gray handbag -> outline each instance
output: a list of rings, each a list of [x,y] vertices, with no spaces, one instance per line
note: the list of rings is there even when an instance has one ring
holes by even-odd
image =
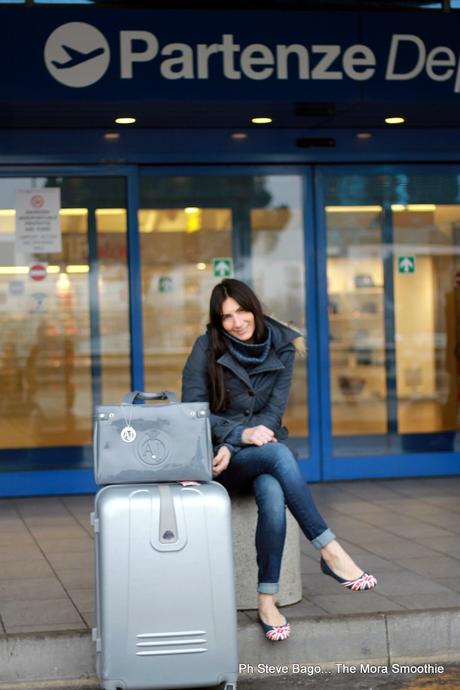
[[[208,403],[178,403],[175,394],[169,391],[150,393],[134,391],[125,396],[121,405],[96,405],[94,420],[94,469],[96,482],[101,485],[125,483],[179,481],[212,481],[212,446]],[[165,401],[165,403],[137,404],[136,401]]]

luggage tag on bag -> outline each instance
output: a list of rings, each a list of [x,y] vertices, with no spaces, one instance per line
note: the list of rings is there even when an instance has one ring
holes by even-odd
[[[126,443],[132,443],[135,439],[137,435],[135,429],[131,425],[131,421],[133,413],[133,408],[134,407],[130,406],[130,410],[129,419],[123,412],[124,422],[125,420],[125,425],[121,431],[120,434],[121,439]]]

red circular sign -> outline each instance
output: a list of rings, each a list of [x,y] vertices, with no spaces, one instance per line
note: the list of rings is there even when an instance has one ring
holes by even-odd
[[[43,196],[39,194],[35,194],[30,198],[30,203],[33,208],[42,208],[44,205],[45,201]]]
[[[47,270],[45,265],[41,264],[35,264],[30,267],[29,274],[32,279],[36,281],[44,280],[47,274]]]

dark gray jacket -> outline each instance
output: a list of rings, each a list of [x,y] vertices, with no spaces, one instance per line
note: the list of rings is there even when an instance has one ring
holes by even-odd
[[[295,347],[293,342],[301,334],[269,317],[264,317],[271,328],[272,336],[272,346],[266,360],[262,363],[247,369],[227,351],[218,359],[218,363],[224,367],[229,404],[227,410],[219,415],[211,414],[211,426],[214,446],[227,445],[233,453],[245,445],[241,442],[241,435],[244,429],[262,424],[274,431],[279,441],[287,438],[287,429],[282,426],[282,419],[286,406],[290,389],[295,355]],[[208,351],[208,333],[197,338],[183,370],[182,385],[182,402],[208,401],[208,375],[207,371]]]

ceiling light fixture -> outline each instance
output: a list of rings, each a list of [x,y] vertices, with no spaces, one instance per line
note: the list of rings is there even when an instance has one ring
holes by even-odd
[[[253,117],[250,121],[254,124],[268,124],[273,122],[272,118],[268,117]]]
[[[98,208],[95,210],[96,216],[109,216],[118,215],[126,213],[126,209],[124,208]]]
[[[400,212],[404,211],[415,212],[432,212],[436,211],[436,204],[409,204],[405,205],[397,204],[392,204],[390,209],[394,212]]]
[[[89,265],[67,265],[66,268],[66,272],[75,274],[80,273],[89,273],[90,268]]]
[[[385,123],[390,124],[401,124],[405,122],[405,118],[398,116],[386,117],[385,119]]]
[[[327,213],[366,213],[371,212],[373,213],[382,211],[382,206],[378,205],[358,206],[347,206],[326,206],[325,208]]]
[[[88,214],[88,209],[86,208],[79,208],[75,207],[73,208],[61,208],[59,212],[60,216],[84,216]]]
[[[422,212],[431,212],[436,211],[436,206],[435,204],[431,204],[427,203],[429,204],[408,204],[407,207],[408,212],[409,211]]]
[[[29,274],[29,266],[21,266],[0,266],[0,275],[14,275]]]
[[[118,124],[133,124],[136,122],[136,118],[132,117],[118,117],[115,119],[115,123]]]

